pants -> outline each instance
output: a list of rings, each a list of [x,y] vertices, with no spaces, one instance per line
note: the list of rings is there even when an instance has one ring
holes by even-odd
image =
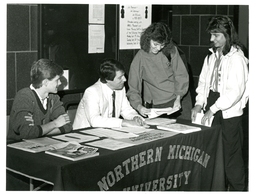
[[[220,124],[222,128],[222,135],[223,149],[224,157],[225,173],[230,192],[231,191],[243,191],[245,188],[245,170],[243,156],[242,152],[243,144],[243,137],[242,120],[242,116],[235,117],[227,119],[224,119],[221,111],[219,111],[213,116],[215,116],[213,121],[212,126]],[[206,111],[209,110],[210,106],[215,103],[215,102],[219,97],[219,93],[213,92],[211,90],[207,101]]]

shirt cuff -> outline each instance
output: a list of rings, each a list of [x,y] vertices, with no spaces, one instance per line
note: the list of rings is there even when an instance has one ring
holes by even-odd
[[[62,135],[63,134],[65,133],[65,129],[64,126],[60,127],[59,128],[59,129]]]
[[[218,111],[220,110],[214,103],[210,108],[210,109],[214,114]]]
[[[43,135],[43,131],[41,126],[39,124],[38,126],[39,132],[39,136],[37,137],[41,137]]]
[[[119,126],[121,129],[122,125],[123,119],[119,119]]]

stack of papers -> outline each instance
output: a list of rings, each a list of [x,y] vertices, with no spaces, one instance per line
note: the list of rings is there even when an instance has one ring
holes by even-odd
[[[44,153],[59,157],[74,161],[75,161],[96,156],[98,156],[99,155],[98,148],[96,148],[88,146],[80,145],[79,143],[75,142],[65,142],[67,143],[56,144],[55,148],[56,149],[48,150]]]
[[[128,143],[124,142],[115,140],[113,139],[104,139],[102,140],[96,141],[89,143],[85,143],[88,145],[94,146],[96,147],[100,147],[106,149],[113,150],[117,150],[122,149],[128,147],[134,146],[136,144]]]
[[[204,115],[204,113],[197,113],[195,121],[192,121],[192,123],[200,125],[204,125],[201,123],[202,118]],[[208,119],[205,123],[204,126],[211,127],[212,122],[214,118],[214,116],[212,116],[210,120],[210,124],[208,121]]]
[[[61,142],[62,141],[55,140],[48,137],[41,137],[43,138],[29,139],[24,139],[23,141],[15,143],[9,144],[6,146],[11,147],[17,149],[18,149],[29,152],[34,153],[42,152],[53,148],[53,146]]]
[[[157,126],[158,129],[167,130],[167,131],[171,131],[179,133],[183,133],[185,134],[193,132],[200,131],[201,129],[202,128],[198,127],[187,125],[177,123],[175,124],[161,125]]]
[[[81,131],[80,132],[89,134],[94,135],[100,137],[106,137],[116,139],[120,139],[132,137],[136,137],[139,136],[133,133],[124,132],[113,130],[106,128],[96,128],[94,129],[89,129]]]
[[[152,119],[145,119],[145,123],[148,125],[158,125],[171,124],[176,123],[176,119],[161,118],[154,118]]]
[[[112,128],[113,130],[125,132],[130,133],[138,134],[149,131],[153,130],[148,128],[142,127],[121,127],[119,128],[115,127],[117,128]]]
[[[166,108],[151,108],[151,112],[148,114],[148,118],[155,118],[163,114],[167,114],[168,115],[172,114],[178,111],[179,109],[180,108],[175,108],[170,107]]]
[[[71,141],[80,143],[82,142],[86,142],[94,140],[99,139],[99,137],[88,135],[76,133],[66,133],[68,134],[56,135],[58,136],[53,136],[53,138],[69,142]]]

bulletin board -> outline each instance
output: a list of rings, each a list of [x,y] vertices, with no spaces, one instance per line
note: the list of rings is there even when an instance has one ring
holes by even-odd
[[[161,21],[166,23],[171,27],[172,5],[149,5],[145,4],[141,5],[103,4],[104,5],[82,4],[41,4],[39,7],[39,58],[48,58],[56,62],[65,70],[65,74],[68,74],[68,87],[59,88],[68,93],[76,93],[76,91],[82,92],[88,87],[95,83],[99,78],[99,67],[102,60],[106,58],[113,58],[118,60],[124,65],[126,76],[129,72],[130,65],[136,53],[140,49],[139,40],[141,31],[153,22]]]
[[[99,79],[99,65],[104,58],[117,58],[117,42],[116,38],[118,24],[116,18],[117,5],[110,5],[106,4],[93,6],[88,4],[42,4],[40,7],[40,45],[39,52],[40,58],[48,58],[54,61],[61,66],[68,74],[68,87],[64,88],[69,90],[84,89],[93,84]]]

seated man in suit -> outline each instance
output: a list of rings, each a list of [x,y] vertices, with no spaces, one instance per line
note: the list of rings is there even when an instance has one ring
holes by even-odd
[[[16,94],[11,111],[10,116],[10,125],[7,137],[7,142],[16,141],[24,139],[28,139],[41,137],[41,136],[57,134],[69,132],[72,130],[72,125],[71,127],[69,116],[67,115],[58,95],[56,95],[58,87],[60,84],[60,80],[59,80],[63,73],[63,69],[55,63],[47,59],[41,59],[33,63],[30,73],[31,81],[30,87],[23,88]]]
[[[73,126],[74,129],[89,127],[110,127],[133,126],[140,126],[144,124],[143,119],[131,106],[126,96],[126,92],[125,90],[124,83],[126,79],[124,75],[124,69],[123,65],[119,62],[113,59],[105,59],[100,66],[100,79],[96,83],[85,90],[83,97],[80,102],[77,111]],[[111,95],[115,94],[115,98]],[[123,119],[120,118],[121,115]]]

